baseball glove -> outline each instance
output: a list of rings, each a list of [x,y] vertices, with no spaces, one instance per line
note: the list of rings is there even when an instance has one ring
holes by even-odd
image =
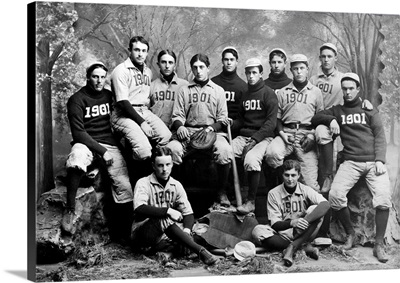
[[[213,131],[208,131],[204,128],[201,130],[199,130],[192,134],[190,138],[190,146],[195,149],[203,149],[203,150],[211,148],[214,143],[215,142],[217,137],[215,132]]]
[[[305,153],[309,152],[310,151],[314,148],[316,143],[313,135],[307,134],[309,135],[305,135],[300,141],[301,148],[302,148]]]

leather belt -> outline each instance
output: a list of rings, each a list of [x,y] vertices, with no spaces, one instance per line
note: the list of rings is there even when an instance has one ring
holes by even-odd
[[[297,123],[287,123],[289,124],[285,124],[282,126],[292,129],[300,129],[311,130],[314,128],[310,125],[306,125]]]
[[[143,107],[147,105],[141,104],[132,104],[133,107]]]

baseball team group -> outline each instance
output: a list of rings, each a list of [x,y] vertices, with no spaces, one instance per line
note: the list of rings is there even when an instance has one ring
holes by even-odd
[[[271,49],[269,56],[270,74],[263,80],[264,69],[260,59],[251,57],[245,61],[245,73],[247,84],[237,73],[240,52],[233,46],[224,47],[221,55],[222,72],[211,78],[209,57],[201,52],[189,60],[194,79],[189,81],[179,78],[176,72],[177,55],[168,49],[158,52],[157,63],[160,70],[159,78],[153,80],[152,72],[145,62],[150,48],[148,41],[141,36],[133,36],[129,43],[129,57],[110,72],[111,89],[104,88],[109,69],[101,62],[95,62],[86,69],[87,84],[68,99],[67,108],[72,137],[72,147],[66,163],[67,173],[67,200],[61,224],[63,233],[74,234],[75,210],[75,198],[81,180],[96,159],[105,165],[111,181],[112,196],[119,215],[122,235],[137,251],[145,252],[155,248],[165,236],[188,252],[195,253],[207,265],[214,264],[218,258],[193,238],[194,213],[184,188],[179,181],[171,176],[173,166],[181,165],[188,152],[193,151],[190,141],[194,134],[205,136],[212,131],[217,135],[210,149],[211,157],[216,165],[218,179],[215,185],[215,203],[228,208],[235,202],[229,197],[230,170],[233,158],[242,162],[249,188],[246,199],[236,207],[236,214],[247,215],[254,213],[256,197],[261,175],[278,174],[279,183],[268,192],[267,201],[268,224],[258,224],[252,231],[253,243],[268,250],[282,250],[285,266],[292,266],[296,252],[302,248],[309,257],[318,260],[319,252],[316,240],[328,245],[332,243],[329,232],[331,213],[335,212],[347,235],[343,249],[350,249],[355,245],[356,237],[347,203],[347,194],[361,178],[365,178],[366,184],[372,195],[372,204],[375,211],[375,239],[373,254],[381,263],[389,260],[385,252],[384,238],[391,205],[391,187],[385,165],[386,157],[386,138],[379,112],[369,101],[361,98],[361,81],[357,73],[342,73],[337,69],[338,49],[333,43],[324,43],[319,48],[320,65],[317,75],[308,78],[309,62],[304,54],[293,54],[290,58],[282,48]],[[130,158],[138,161],[151,160],[152,173],[132,183],[129,176],[126,156],[121,149],[130,148]],[[340,167],[335,165],[340,148]],[[289,64],[292,79],[285,73]]]

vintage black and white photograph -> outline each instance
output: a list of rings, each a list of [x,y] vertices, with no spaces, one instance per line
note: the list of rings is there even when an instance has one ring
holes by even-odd
[[[185,278],[218,278],[230,276],[263,275],[262,280],[268,280],[269,275],[288,274],[391,270],[400,268],[400,15],[387,13],[330,11],[328,7],[318,10],[270,9],[266,7],[210,7],[176,4],[172,1],[157,5],[128,3],[38,1],[28,4],[28,199],[28,278],[37,282]]]

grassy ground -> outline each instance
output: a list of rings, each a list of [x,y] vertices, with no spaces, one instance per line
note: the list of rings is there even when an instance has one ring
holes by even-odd
[[[37,282],[54,281],[81,281],[119,279],[153,278],[236,275],[255,274],[267,274],[313,272],[394,269],[400,269],[400,245],[395,245],[386,248],[390,258],[388,262],[384,264],[379,262],[372,254],[372,248],[358,246],[349,251],[344,251],[339,246],[333,245],[320,251],[320,260],[314,260],[307,257],[303,251],[297,252],[293,266],[288,268],[283,265],[281,252],[264,253],[262,257],[256,257],[239,262],[233,256],[225,257],[219,257],[218,263],[210,267],[204,266],[199,259],[170,258],[164,252],[151,256],[138,255],[133,253],[127,248],[114,244],[103,246],[94,246],[82,249],[77,255],[66,262],[55,265],[43,265],[37,267]]]

